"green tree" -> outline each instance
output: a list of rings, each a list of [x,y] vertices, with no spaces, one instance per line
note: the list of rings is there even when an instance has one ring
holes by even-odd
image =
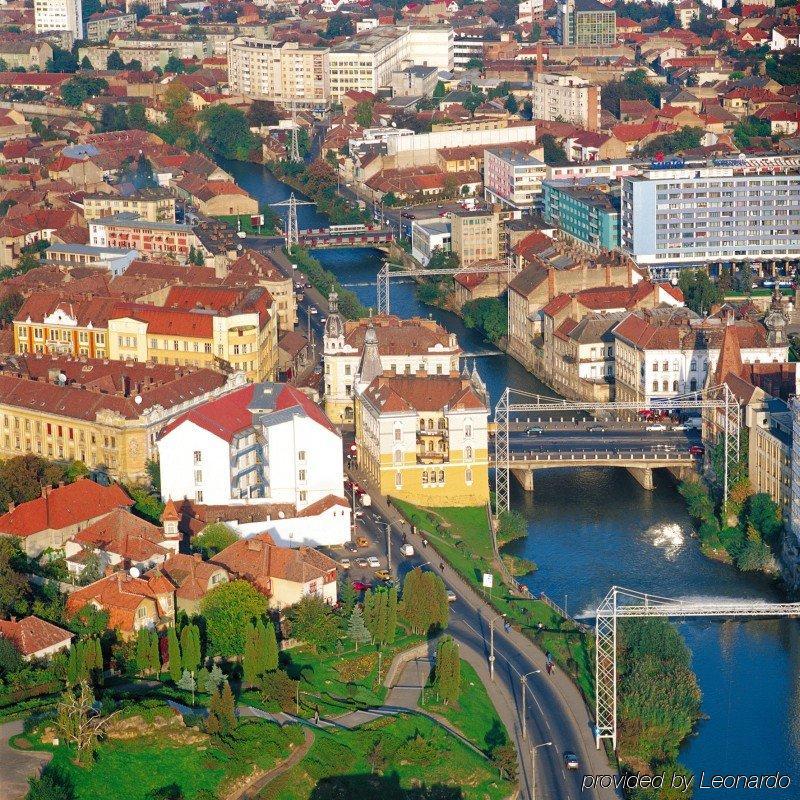
[[[189,624],[182,627],[180,638],[181,662],[183,669],[194,673],[198,668],[201,662],[200,639],[200,634],[198,626],[194,624]]]
[[[19,672],[25,665],[23,658],[10,639],[6,637],[0,637],[0,678],[6,678]]]
[[[449,614],[445,585],[440,577],[434,573],[416,568],[406,574],[403,585],[401,612],[409,623],[414,633],[427,633],[429,630],[446,626]]]
[[[201,554],[203,558],[207,560],[212,558],[227,547],[236,542],[239,538],[229,526],[222,522],[208,524],[191,542],[191,547],[193,551]]]
[[[24,298],[19,292],[12,292],[0,300],[0,323],[10,324],[24,303]]]
[[[326,39],[331,39],[339,37],[350,37],[354,35],[355,31],[352,20],[346,15],[340,12],[334,12],[328,19],[326,31],[324,35]]]
[[[161,663],[159,645],[159,638],[155,631],[151,631],[150,636],[149,661],[149,669],[154,675],[158,676],[162,667]]]
[[[277,669],[279,661],[279,651],[275,629],[274,625],[269,621],[265,623],[259,619],[257,623],[259,639],[261,644],[259,662],[260,674]]]
[[[142,676],[149,672],[150,668],[150,631],[146,628],[142,628],[138,631],[136,645],[136,669],[138,674]]]
[[[255,623],[248,623],[245,636],[245,642],[243,660],[242,664],[243,670],[243,686],[248,688],[256,686],[258,677],[260,673],[258,667],[259,651],[259,646]]]
[[[228,736],[235,730],[237,723],[235,712],[236,702],[229,684],[226,680],[220,688],[212,693],[209,708],[209,712],[206,722],[206,730],[210,735],[221,737]]]
[[[260,687],[261,698],[267,707],[286,712],[294,711],[299,681],[294,680],[282,670],[274,670],[266,673],[262,676]]]
[[[384,643],[390,645],[394,643],[396,637],[397,619],[398,600],[396,587],[393,586],[388,589],[386,607],[386,621],[384,629]]]
[[[27,560],[17,538],[2,536],[0,540],[0,613],[4,617],[27,614],[32,595],[29,584],[23,573]]]
[[[192,705],[194,705],[194,693],[197,688],[197,683],[194,672],[187,669],[184,669],[180,678],[177,682],[177,687],[185,691],[192,693]]]
[[[254,100],[248,109],[247,114],[247,118],[250,125],[255,127],[264,126],[268,127],[277,125],[281,119],[281,115],[277,109],[273,101],[259,100]]]
[[[246,627],[254,618],[260,618],[266,611],[266,598],[249,583],[240,579],[216,586],[201,601],[201,611],[206,622],[206,630],[210,655],[239,656],[244,654]]]
[[[76,57],[69,51],[54,45],[52,58],[47,60],[46,67],[46,71],[50,72],[67,73],[75,73],[78,69],[79,64]]]
[[[182,60],[174,55],[170,55],[164,67],[164,72],[178,74],[182,74],[186,71]]]
[[[688,307],[698,313],[707,314],[711,306],[721,300],[718,288],[711,280],[705,270],[695,270],[687,269],[681,271],[678,281],[678,286],[683,293],[685,302]]]
[[[205,108],[199,115],[203,138],[210,149],[217,154],[227,158],[242,160],[247,159],[251,151],[257,147],[258,143],[255,137],[250,131],[246,116],[242,111],[225,104],[219,104]]]
[[[338,638],[338,622],[330,606],[320,598],[308,595],[291,608],[288,613],[292,629],[292,635],[317,649],[329,650],[333,648]]]
[[[29,788],[24,800],[75,800],[76,796],[74,782],[68,772],[59,766],[51,763],[44,766],[38,776],[28,778]]]
[[[459,696],[461,683],[460,666],[460,658],[458,644],[449,636],[445,636],[440,641],[437,648],[434,676],[434,689],[438,696],[445,705],[456,702]]]
[[[124,70],[125,66],[123,59],[118,51],[114,50],[107,56],[106,67],[109,71],[117,71]]]
[[[355,605],[349,619],[348,626],[348,636],[355,645],[356,650],[360,644],[369,644],[372,640],[372,635],[365,625],[362,611],[357,604]]]
[[[562,145],[558,143],[551,134],[544,134],[540,140],[543,150],[544,160],[547,165],[552,166],[563,166],[569,163],[566,153]]]
[[[513,94],[509,94],[506,100],[505,107],[507,111],[511,114],[517,114],[519,110],[519,103],[517,99]]]
[[[80,70],[85,71],[92,71],[94,68],[91,62],[85,55],[80,62]]]
[[[365,128],[371,127],[373,119],[373,104],[370,102],[360,102],[357,106],[355,116],[356,121],[360,127]]]
[[[508,317],[506,305],[503,301],[497,298],[482,298],[465,303],[462,310],[465,325],[471,329],[477,328],[483,331],[488,339],[496,343],[508,334]]]
[[[180,646],[174,626],[169,628],[167,637],[168,643],[169,674],[172,681],[176,684],[181,677],[182,671]]]

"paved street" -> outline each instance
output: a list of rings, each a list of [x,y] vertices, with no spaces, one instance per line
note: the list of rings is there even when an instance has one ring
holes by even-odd
[[[28,789],[27,777],[38,775],[42,766],[50,761],[51,754],[43,752],[28,752],[15,749],[9,745],[10,738],[23,732],[23,720],[19,720],[3,723],[0,727],[0,766],[0,797],[4,800],[18,800],[24,797]]]

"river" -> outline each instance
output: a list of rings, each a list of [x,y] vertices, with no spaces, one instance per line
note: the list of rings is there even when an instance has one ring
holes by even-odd
[[[708,560],[699,551],[683,504],[670,477],[657,473],[655,490],[647,492],[622,470],[549,470],[536,473],[534,494],[526,496],[512,478],[513,505],[527,515],[528,537],[513,544],[513,552],[537,562],[539,570],[524,580],[534,592],[544,591],[574,614],[595,607],[613,584],[670,597],[757,597],[775,600],[781,595],[767,578],[738,573],[734,568]],[[702,711],[706,717],[682,749],[680,760],[698,776],[737,774],[759,775],[779,772],[792,778],[787,790],[703,789],[694,796],[711,800],[738,800],[742,798],[793,800],[800,797],[800,631],[796,621],[694,621],[678,624],[693,654],[693,665],[703,694]],[[375,306],[374,275],[380,264],[380,252],[365,249],[346,249],[315,252],[316,257],[368,306]],[[484,352],[488,346],[455,315],[425,307],[416,300],[413,283],[392,282],[392,312],[402,317],[431,316],[457,335],[464,352]],[[477,365],[494,403],[506,386],[552,394],[512,358],[500,355],[477,358]],[[259,166],[228,161],[222,165],[261,203],[285,200],[291,191]],[[326,223],[310,205],[298,208],[301,229]]]

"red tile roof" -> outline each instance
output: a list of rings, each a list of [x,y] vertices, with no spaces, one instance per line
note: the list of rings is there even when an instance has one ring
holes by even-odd
[[[163,437],[185,422],[190,422],[227,441],[231,440],[235,434],[252,426],[252,415],[248,408],[253,396],[254,385],[250,384],[199,406],[184,415],[173,421],[163,429],[161,436]]]
[[[10,620],[0,620],[0,635],[10,640],[18,651],[25,657],[30,657],[48,648],[68,642],[73,638],[74,634],[47,621],[31,615],[18,621]]]
[[[166,555],[170,550],[160,545],[165,538],[163,529],[133,515],[126,508],[116,508],[72,537],[79,544],[121,556],[123,560],[130,562],[148,561],[154,557]]]

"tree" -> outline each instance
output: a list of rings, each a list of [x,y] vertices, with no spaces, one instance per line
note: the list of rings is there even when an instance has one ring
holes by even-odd
[[[355,118],[358,125],[363,128],[367,128],[372,125],[373,117],[373,103],[364,101],[366,102],[360,102],[356,107]]]
[[[355,31],[353,24],[350,18],[346,15],[339,12],[334,12],[329,18],[325,34],[325,38],[330,39],[340,37],[352,37]]]
[[[441,639],[437,647],[434,675],[434,689],[443,703],[447,705],[458,700],[461,679],[460,670],[460,660],[458,644],[449,635]]]
[[[243,668],[243,686],[248,688],[256,685],[259,674],[258,665],[258,648],[257,633],[255,624],[249,623],[247,627],[245,642],[244,655],[242,664]]]
[[[146,130],[148,125],[144,104],[135,102],[129,106],[127,113],[128,128],[140,130]]]
[[[146,2],[140,2],[133,5],[132,9],[135,14],[138,22],[147,17],[150,13],[150,9]]]
[[[167,72],[177,74],[182,74],[186,71],[182,61],[174,55],[170,55],[164,67],[164,72]]]
[[[273,102],[264,100],[254,100],[251,104],[247,112],[247,118],[251,126],[257,127],[262,126],[268,127],[277,125],[282,117]]]
[[[468,98],[464,100],[463,105],[466,110],[473,116],[478,107],[485,101],[485,97],[481,91],[473,89]]]
[[[30,587],[27,580],[22,573],[25,568],[26,557],[17,538],[2,536],[0,540],[0,614],[4,617],[15,615],[23,615],[28,611],[31,594]]]
[[[197,684],[194,672],[187,669],[184,669],[179,681],[177,683],[177,687],[185,691],[188,691],[192,693],[192,706],[194,706],[194,694],[197,687]]]
[[[119,52],[115,50],[108,55],[106,63],[106,68],[110,71],[117,71],[125,69],[125,64]]]
[[[282,670],[274,670],[266,673],[262,676],[260,686],[260,693],[262,701],[269,707],[273,707],[285,712],[294,711],[295,707],[299,682],[293,679]]]
[[[237,723],[235,712],[235,699],[229,684],[226,680],[219,689],[212,692],[209,708],[209,714],[206,720],[206,732],[213,736],[227,736],[235,730]]]
[[[233,159],[246,160],[252,150],[257,147],[257,140],[250,131],[247,119],[243,112],[226,104],[219,104],[205,108],[199,115],[204,140],[211,150],[224,157]]]
[[[388,645],[393,644],[396,638],[397,620],[397,612],[398,600],[396,587],[393,586],[388,589],[386,611],[386,622],[384,628],[384,637],[383,642]]]
[[[0,637],[0,678],[5,678],[18,672],[26,665],[23,658],[10,639],[4,637]]]
[[[401,607],[401,611],[415,633],[427,633],[431,628],[445,627],[449,616],[449,607],[447,602],[446,589],[443,582],[439,576],[429,571],[423,572],[419,567],[407,573],[404,580]]]
[[[46,62],[46,71],[50,72],[67,73],[73,73],[77,72],[79,65],[76,57],[69,51],[56,46],[53,49],[53,57]]]
[[[101,11],[102,7],[100,0],[82,0],[82,20],[86,23],[90,16]]]
[[[14,318],[24,303],[24,298],[19,292],[13,292],[4,297],[0,302],[0,323],[10,323]]]
[[[363,614],[358,605],[355,605],[349,619],[348,628],[348,636],[354,643],[357,650],[359,644],[369,644],[372,640],[372,636],[364,622]]]
[[[483,330],[489,340],[495,343],[508,334],[508,317],[506,305],[497,298],[483,298],[467,302],[463,307],[462,311],[465,325],[471,329],[478,328]]]
[[[466,69],[470,70],[472,69],[483,70],[484,65],[482,59],[475,57],[471,57],[468,61],[466,65]]]
[[[168,645],[168,665],[171,680],[176,684],[180,678],[182,673],[181,658],[181,652],[179,642],[174,626],[169,628],[167,637]]]
[[[136,645],[136,661],[135,659],[137,673],[142,676],[149,672],[150,668],[150,631],[146,628],[142,628],[138,631]]]
[[[76,689],[69,689],[65,691],[57,706],[57,715],[54,727],[67,744],[74,746],[78,763],[84,765],[90,763],[95,753],[102,729],[112,718],[114,714],[104,718],[94,714],[94,696],[87,682],[82,681]]]
[[[57,765],[51,763],[45,765],[42,769],[40,775],[28,778],[29,789],[24,800],[75,800],[75,788],[73,780],[65,770]]]
[[[276,634],[274,625],[268,621],[265,625],[262,620],[258,620],[257,627],[261,628],[259,635],[261,643],[260,670],[261,674],[278,668],[279,658],[279,652]]]
[[[316,648],[327,650],[333,647],[338,638],[338,623],[329,604],[320,598],[312,596],[306,596],[291,608],[288,615],[291,621],[292,635]]]
[[[491,759],[501,775],[511,782],[515,781],[518,773],[518,763],[516,750],[513,744],[508,742],[493,749],[491,753]]]
[[[201,661],[200,633],[197,625],[193,624],[188,624],[182,628],[180,637],[181,663],[183,669],[192,672],[196,671],[200,665]]]
[[[87,56],[84,56],[80,63],[80,71],[92,71],[94,68],[91,62]]]
[[[194,552],[199,552],[206,561],[216,555],[227,547],[236,542],[239,538],[229,526],[222,522],[208,524],[191,542],[191,547]]]
[[[541,138],[540,142],[543,147],[543,152],[545,163],[550,166],[563,166],[569,163],[566,153],[562,145],[558,143],[551,134],[544,134]]]
[[[720,300],[719,288],[713,284],[705,270],[687,270],[681,271],[678,281],[678,286],[683,293],[686,305],[691,309],[702,314],[707,314],[711,306]]]
[[[266,598],[249,583],[242,580],[236,580],[216,586],[201,601],[201,611],[205,619],[208,644],[212,655],[239,656],[244,654],[246,626],[255,618],[260,618],[266,611]]]
[[[507,111],[511,114],[517,114],[519,110],[519,104],[516,98],[513,94],[509,94],[506,100],[505,106]]]

